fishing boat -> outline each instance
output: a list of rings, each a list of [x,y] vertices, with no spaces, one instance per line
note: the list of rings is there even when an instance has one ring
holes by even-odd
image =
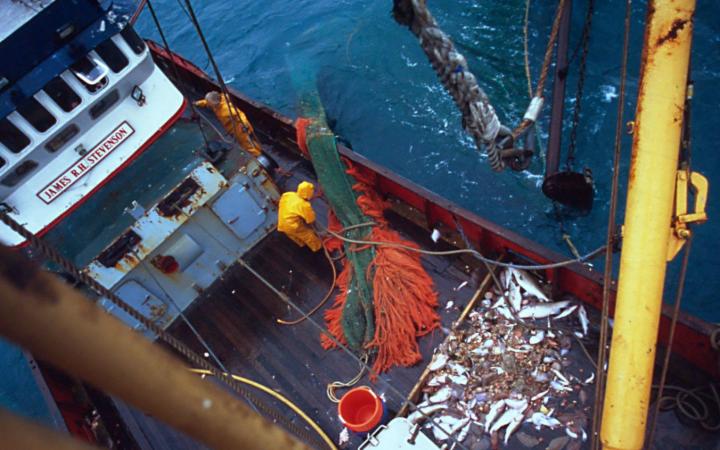
[[[119,12],[115,4],[85,0],[47,0],[0,4],[13,26],[1,34],[0,53],[6,62],[0,77],[0,178],[2,260],[0,333],[28,349],[32,369],[50,408],[57,434],[48,435],[5,414],[0,419],[12,442],[23,447],[33,437],[39,446],[81,445],[61,434],[109,448],[337,448],[591,448],[641,448],[652,416],[651,444],[658,448],[711,448],[717,441],[714,422],[719,374],[718,327],[662,303],[662,274],[634,275],[630,267],[637,251],[675,257],[690,236],[692,223],[704,220],[705,179],[672,161],[665,168],[645,157],[642,127],[665,119],[650,89],[666,81],[656,73],[677,63],[677,95],[684,100],[693,2],[671,12],[666,1],[651,2],[641,92],[651,100],[637,107],[632,177],[639,183],[654,175],[670,173],[676,182],[668,189],[665,237],[654,240],[663,252],[650,252],[633,236],[651,234],[632,214],[648,201],[639,193],[631,194],[622,238],[609,234],[608,258],[623,245],[619,283],[586,262],[607,249],[570,259],[477,215],[367,159],[336,140],[316,107],[312,120],[294,120],[226,86],[218,70],[214,78],[163,43],[141,39],[131,25],[145,1]],[[334,306],[323,303],[333,294],[348,295],[354,285],[342,284],[340,262],[369,246],[379,251],[384,245],[414,256],[433,288],[437,321],[416,332],[418,360],[389,367],[374,365],[377,353],[359,351],[328,328]],[[338,158],[362,190],[382,207],[376,222],[398,235],[398,242],[380,242],[332,226],[339,216],[327,170],[317,162],[327,150]],[[277,231],[280,197],[306,180],[325,191],[312,202],[318,221],[343,252],[312,252]],[[263,152],[258,157],[243,149],[212,112],[193,103],[213,90],[223,94],[248,118]],[[378,405],[376,428],[355,427],[335,392],[364,384]],[[705,407],[706,416],[693,422],[676,413],[651,411],[660,402]],[[668,125],[670,153],[678,153],[682,124]],[[632,303],[630,296],[659,283],[661,295]],[[612,333],[608,375],[599,356]],[[593,400],[596,382],[607,379],[607,388]],[[188,10],[206,49],[203,33],[188,1]],[[694,208],[687,208],[688,189],[697,191]],[[670,386],[661,400],[652,383]],[[497,371],[493,378],[474,379],[483,371]],[[518,159],[518,152],[508,151],[504,160]],[[317,149],[328,135],[332,146]]]

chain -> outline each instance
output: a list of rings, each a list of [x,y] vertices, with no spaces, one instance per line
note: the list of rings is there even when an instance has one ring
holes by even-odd
[[[574,157],[577,141],[577,132],[580,118],[581,108],[585,79],[587,56],[589,51],[590,34],[592,25],[592,16],[594,9],[594,0],[588,0],[588,8],[586,14],[585,21],[581,38],[582,51],[579,64],[579,76],[577,85],[573,115],[566,161],[566,170],[572,170],[575,157]]]
[[[146,329],[150,331],[194,365],[210,371],[214,376],[243,397],[251,404],[276,423],[280,423],[295,435],[318,448],[325,448],[324,444],[293,423],[286,417],[259,400],[254,394],[244,388],[227,373],[219,370],[181,341],[173,336],[141,313],[110,290],[78,268],[55,249],[10,217],[7,210],[0,210],[0,220],[11,229],[28,241],[33,248],[38,251],[48,260],[57,264],[65,271],[92,289],[99,295],[106,298],[128,315],[142,324]]]

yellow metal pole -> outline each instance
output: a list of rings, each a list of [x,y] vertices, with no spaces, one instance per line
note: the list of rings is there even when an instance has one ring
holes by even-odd
[[[212,382],[191,374],[179,360],[163,349],[132,330],[56,277],[40,271],[23,256],[0,246],[0,334],[30,351],[39,358],[119,398],[198,440],[213,449],[283,449],[308,450],[306,446],[277,425],[266,419]]]
[[[605,449],[641,449],[644,441],[665,275],[675,192],[675,184],[687,81],[695,0],[656,0],[649,2],[645,35],[642,66],[634,133],[616,308],[602,423],[601,439]]]

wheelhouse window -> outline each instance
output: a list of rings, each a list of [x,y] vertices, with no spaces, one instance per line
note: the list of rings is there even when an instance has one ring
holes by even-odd
[[[107,75],[109,71],[108,67],[101,61],[95,58],[85,56],[71,66],[71,70],[75,77],[92,93],[97,92],[108,84]]]
[[[12,152],[17,154],[30,144],[30,139],[25,135],[13,124],[6,118],[0,119],[0,142]]]
[[[121,31],[121,35],[134,52],[139,55],[145,50],[145,43],[141,37],[135,32],[132,26],[128,26]]]
[[[70,124],[62,130],[48,142],[45,145],[45,147],[48,151],[53,153],[57,151],[61,148],[69,141],[78,134],[79,130],[78,126],[74,124]]]
[[[8,187],[13,187],[17,185],[20,181],[37,167],[38,163],[34,161],[30,160],[26,160],[20,164],[8,175],[0,181],[0,185],[1,184]]]
[[[34,98],[30,98],[17,108],[18,113],[30,123],[34,128],[40,132],[45,132],[56,123],[55,117]]]
[[[63,111],[68,112],[72,111],[77,106],[81,103],[81,99],[63,79],[59,77],[56,77],[47,84],[44,88],[44,90],[50,97]]]
[[[111,39],[108,39],[96,47],[95,50],[111,70],[115,73],[122,71],[127,66],[129,62],[127,58]]]
[[[92,119],[96,119],[102,115],[105,112],[114,104],[119,100],[119,94],[117,90],[113,90],[107,95],[90,108],[90,115]]]

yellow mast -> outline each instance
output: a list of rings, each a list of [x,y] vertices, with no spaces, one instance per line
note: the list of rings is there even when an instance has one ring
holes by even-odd
[[[668,250],[673,239],[686,237],[672,231],[679,149],[683,119],[695,4],[695,0],[650,0],[648,7],[640,85],[634,130],[632,153],[615,317],[603,414],[601,437],[605,449],[639,449],[643,447],[651,388]]]

